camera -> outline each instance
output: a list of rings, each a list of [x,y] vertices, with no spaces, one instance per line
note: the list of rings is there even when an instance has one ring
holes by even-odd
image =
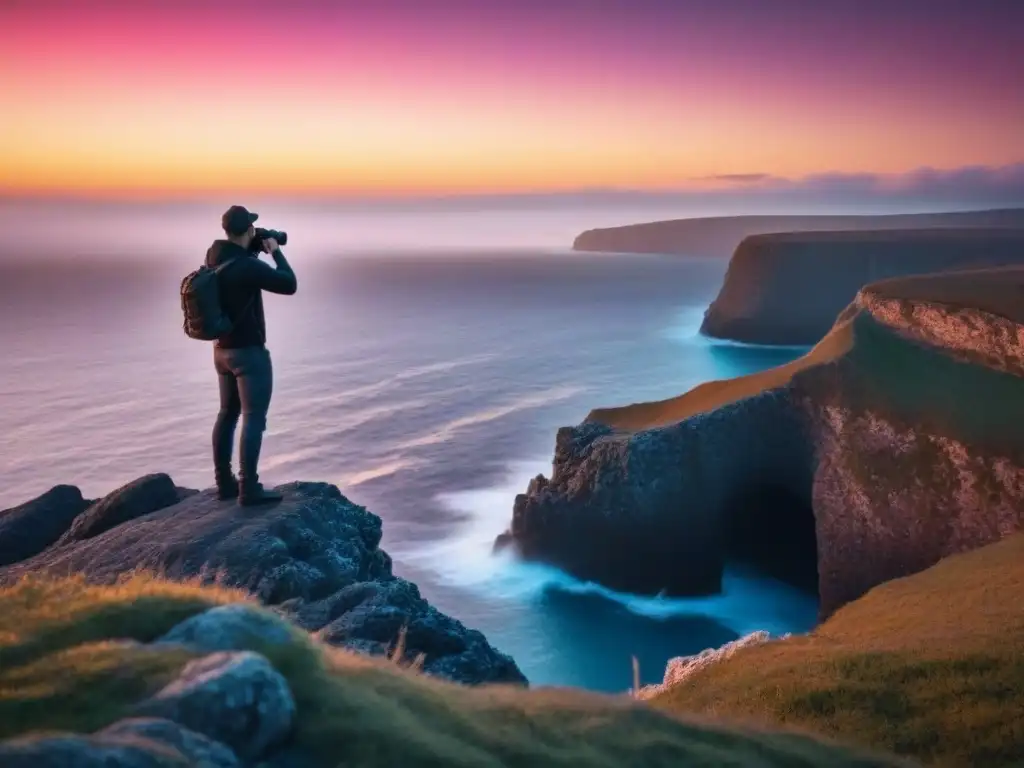
[[[286,232],[260,228],[256,228],[254,236],[249,246],[250,251],[256,253],[263,250],[263,241],[266,239],[275,239],[279,245],[283,246],[287,244],[287,234]]]

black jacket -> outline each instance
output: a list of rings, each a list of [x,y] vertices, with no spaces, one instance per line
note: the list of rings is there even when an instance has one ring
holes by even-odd
[[[217,340],[216,345],[225,348],[236,348],[254,346],[264,346],[266,342],[266,331],[262,295],[262,291],[288,295],[294,294],[297,287],[296,276],[279,248],[273,255],[276,268],[260,260],[257,255],[228,240],[216,240],[206,254],[206,265],[212,268],[231,259],[237,259],[219,273],[220,296],[222,307],[234,324],[232,331]]]

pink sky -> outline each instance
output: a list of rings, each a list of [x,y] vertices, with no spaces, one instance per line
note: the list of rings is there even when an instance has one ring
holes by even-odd
[[[793,177],[832,171],[898,173],[924,166],[1006,165],[1024,158],[1024,3],[932,0],[851,1],[649,0],[395,1],[201,2],[8,0],[0,8],[0,188],[9,192],[125,192],[161,196],[225,190],[380,193],[552,190],[606,187],[661,189],[699,184],[702,176],[754,173]]]

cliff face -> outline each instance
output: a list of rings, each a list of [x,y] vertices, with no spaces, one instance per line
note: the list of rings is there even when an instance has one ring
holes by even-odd
[[[694,256],[727,258],[745,237],[761,234],[783,232],[853,230],[875,230],[947,227],[1024,227],[1024,209],[994,209],[996,210],[942,213],[879,215],[745,216],[697,218],[652,222],[618,227],[594,229],[583,232],[574,241],[573,250],[584,251],[678,254]]]
[[[1024,269],[1006,269],[880,283],[863,289],[823,342],[797,363],[737,381],[708,384],[674,400],[593,412],[581,426],[560,430],[552,479],[537,478],[516,501],[511,528],[505,539],[526,557],[546,560],[615,588],[650,593],[700,594],[717,591],[725,559],[746,560],[781,578],[818,591],[824,616],[881,582],[920,571],[948,555],[985,545],[1024,527],[1024,319]]]
[[[700,332],[713,337],[762,344],[814,344],[828,332],[836,315],[853,300],[861,286],[879,280],[906,275],[1024,264],[1024,229],[986,229],[899,230],[855,232],[801,232],[753,236],[742,241],[733,255],[721,291],[706,312]]]
[[[725,529],[721,524],[722,512],[736,505],[747,486],[760,488],[766,515],[773,508],[778,515],[788,508],[788,489],[807,487],[807,461],[794,461],[792,456],[807,452],[799,419],[787,399],[770,392],[723,409],[653,429],[623,433],[593,422],[559,430],[552,479],[535,478],[527,492],[516,497],[509,537],[523,557],[556,563],[578,577],[628,592],[697,595],[714,593],[720,589]]]

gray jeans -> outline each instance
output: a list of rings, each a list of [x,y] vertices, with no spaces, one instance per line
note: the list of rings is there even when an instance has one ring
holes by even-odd
[[[250,487],[258,483],[257,468],[273,386],[272,366],[269,351],[263,347],[250,347],[227,349],[214,346],[214,362],[219,382],[220,406],[213,432],[213,456],[217,482],[227,482],[230,477],[235,428],[241,415],[243,421],[239,453],[239,481],[244,486]]]

